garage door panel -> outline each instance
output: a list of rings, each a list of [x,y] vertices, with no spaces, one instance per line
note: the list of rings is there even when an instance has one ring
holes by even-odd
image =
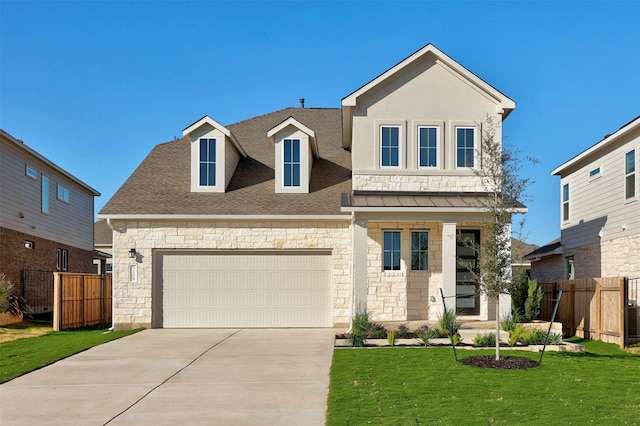
[[[207,252],[203,253],[184,252],[180,253],[163,253],[161,273],[163,327],[331,327],[331,257],[329,253],[275,253],[271,252],[257,253],[221,253]]]

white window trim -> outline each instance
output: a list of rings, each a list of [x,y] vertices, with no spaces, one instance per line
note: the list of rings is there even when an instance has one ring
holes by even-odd
[[[379,157],[379,165],[381,169],[399,169],[403,167],[402,155],[403,149],[402,151],[403,139],[403,134],[402,130],[403,126],[398,124],[380,124],[378,132],[379,142],[379,151],[378,149]],[[386,166],[382,164],[383,160],[382,149],[383,149],[382,142],[382,132],[383,128],[398,128],[398,166]]]
[[[477,126],[467,125],[455,125],[453,134],[454,160],[454,165],[455,169],[460,170],[472,170],[478,168],[478,135],[479,131]],[[459,166],[458,165],[457,131],[459,129],[472,129],[474,133],[473,136],[473,142],[474,146],[473,153],[473,167]]]
[[[637,156],[638,152],[635,148],[625,152],[624,157],[624,199],[625,203],[634,201],[638,199],[638,169],[637,162],[638,164]],[[626,161],[627,155],[632,152],[634,153],[634,159],[636,164],[634,164],[634,171],[630,173],[626,173]],[[628,198],[626,194],[627,192],[627,178],[633,175],[634,187],[634,195]]]
[[[219,152],[218,144],[219,138],[214,136],[202,136],[197,139],[197,177],[197,184],[198,188],[217,188],[219,184],[219,175],[218,171],[219,163]],[[208,141],[211,140],[215,140],[215,154],[216,160],[212,163],[215,164],[215,172],[214,177],[215,185],[201,185],[200,167],[201,163],[200,157],[201,151],[201,141],[204,139]]]
[[[36,180],[38,175],[38,171],[32,168],[27,165],[25,165],[25,175],[29,178]],[[33,172],[33,174],[29,173],[32,172]]]
[[[566,223],[570,221],[571,215],[571,186],[568,181],[562,184],[561,189],[561,218],[562,223]],[[564,200],[564,191],[565,185],[568,189],[567,200]],[[564,213],[565,209],[565,205],[567,205],[568,213],[566,219]]]
[[[430,170],[440,169],[440,153],[441,149],[440,138],[440,126],[436,125],[417,125],[417,135],[416,139],[417,143],[417,163],[418,169],[432,169]],[[430,129],[432,128],[436,130],[436,166],[421,166],[420,163],[421,158],[420,137],[420,129],[424,128]]]
[[[59,183],[57,185],[56,195],[57,199],[68,204],[70,201],[70,190],[68,189],[64,186]],[[60,190],[62,190],[62,197],[60,197]]]
[[[282,139],[281,157],[282,159],[282,172],[281,187],[285,190],[297,190],[302,187],[303,177],[303,144],[301,139],[297,137],[287,137]],[[299,185],[285,185],[285,178],[286,180],[285,171],[285,140],[298,141],[299,147],[299,158],[298,162],[299,168],[299,177],[298,175]]]
[[[431,246],[430,231],[427,229],[411,229],[410,232],[409,248],[410,262],[410,268],[411,272],[430,272],[431,261],[430,260],[431,250]],[[413,259],[412,236],[413,232],[426,232],[428,236],[427,260],[427,269],[413,269],[413,265],[412,261]]]
[[[590,182],[595,180],[598,179],[603,176],[603,169],[602,165],[597,165],[597,166],[590,168],[588,172],[588,179]],[[592,173],[596,171],[597,169],[598,171],[597,173],[592,175]]]

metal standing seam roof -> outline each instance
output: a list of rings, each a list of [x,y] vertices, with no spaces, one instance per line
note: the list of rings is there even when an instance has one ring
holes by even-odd
[[[365,208],[436,208],[444,210],[451,208],[482,208],[486,206],[483,200],[487,198],[487,195],[482,193],[476,193],[454,192],[450,193],[434,192],[380,192],[356,191],[353,193],[344,193],[342,196],[342,207]],[[519,208],[525,208],[520,203]]]

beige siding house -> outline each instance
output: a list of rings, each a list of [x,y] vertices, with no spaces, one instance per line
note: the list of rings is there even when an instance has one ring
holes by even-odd
[[[640,117],[637,117],[580,154],[552,171],[553,175],[560,176],[561,246],[553,250],[554,261],[530,255],[534,263],[533,269],[543,276],[555,279],[604,277],[613,276],[640,277],[640,181],[638,170],[640,163]],[[562,268],[558,267],[558,256],[562,258]],[[548,265],[535,264],[544,259]]]
[[[481,165],[480,137],[483,123],[488,116],[500,124],[516,106],[513,101],[429,44],[343,99],[341,108],[288,108],[225,126],[206,116],[185,128],[184,138],[157,146],[98,214],[113,230],[114,318],[115,327],[318,327],[347,326],[356,310],[365,307],[375,321],[434,320],[442,310],[441,289],[463,319],[491,319],[496,316],[489,301],[475,293],[477,286],[456,259],[474,260],[474,254],[457,241],[462,237],[482,240],[480,225],[485,211],[480,207],[485,191],[473,170]]]
[[[100,193],[38,153],[10,134],[0,130],[0,272],[7,274],[8,278],[20,288],[22,274],[25,269],[32,270],[82,272],[90,273],[92,269],[94,197]]]

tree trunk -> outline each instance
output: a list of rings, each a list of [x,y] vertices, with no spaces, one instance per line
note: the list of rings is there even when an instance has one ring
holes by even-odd
[[[496,360],[497,362],[500,358],[500,337],[499,339],[500,333],[500,308],[499,297],[500,296],[496,297],[496,340],[495,338],[496,344],[495,342],[496,348]]]

